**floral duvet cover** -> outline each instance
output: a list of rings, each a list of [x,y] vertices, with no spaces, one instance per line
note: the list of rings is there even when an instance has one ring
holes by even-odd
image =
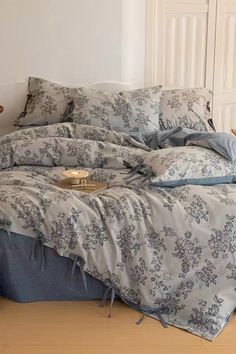
[[[225,326],[234,310],[236,301],[236,188],[235,184],[218,184],[213,186],[189,185],[172,188],[155,187],[138,180],[127,182],[129,170],[125,168],[124,163],[133,165],[142,161],[143,154],[147,155],[149,148],[128,135],[90,126],[81,126],[70,123],[59,123],[51,126],[22,130],[0,138],[0,228],[7,231],[10,237],[12,232],[38,239],[46,246],[54,248],[59,255],[71,258],[87,272],[105,283],[113,292],[117,292],[125,302],[144,314],[160,319],[162,323],[176,326],[212,341]],[[76,191],[63,190],[54,185],[61,177],[62,171],[72,167],[88,169],[92,178],[109,183],[109,189],[88,194]]]

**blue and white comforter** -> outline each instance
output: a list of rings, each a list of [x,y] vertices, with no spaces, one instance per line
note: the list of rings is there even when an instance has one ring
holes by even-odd
[[[72,258],[77,262],[84,265],[84,270],[117,291],[125,301],[145,314],[161,319],[165,323],[179,327],[210,340],[214,339],[224,327],[235,308],[236,300],[236,184],[220,184],[213,186],[189,185],[173,188],[160,188],[134,181],[128,184],[126,179],[128,170],[124,168],[123,160],[132,165],[141,161],[143,156],[149,149],[146,145],[125,134],[108,131],[104,129],[67,123],[49,126],[19,131],[0,138],[0,227],[9,233],[14,232],[42,240],[42,244],[55,249],[60,255]],[[75,191],[63,190],[53,185],[61,176],[61,171],[71,167],[89,169],[92,177],[101,181],[109,182],[110,188],[90,194]]]

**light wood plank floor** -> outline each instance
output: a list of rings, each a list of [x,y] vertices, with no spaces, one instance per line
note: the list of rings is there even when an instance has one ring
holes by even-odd
[[[236,315],[231,322],[213,343],[201,339],[184,331],[171,327],[163,329],[158,321],[147,318],[138,327],[135,323],[141,315],[118,302],[114,303],[112,320],[107,318],[108,308],[99,308],[97,302],[49,302],[29,304],[19,304],[0,298],[0,354],[155,354],[236,354]]]

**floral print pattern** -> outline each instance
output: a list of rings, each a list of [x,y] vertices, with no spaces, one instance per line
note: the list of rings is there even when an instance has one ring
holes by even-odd
[[[1,138],[0,143],[0,151],[8,152],[10,156],[1,154],[0,159],[0,227],[9,233],[14,232],[40,240],[45,246],[54,248],[58,254],[75,260],[77,256],[84,261],[84,270],[93,276],[116,289],[124,300],[139,310],[155,318],[161,318],[168,323],[210,340],[214,339],[228,322],[229,318],[235,307],[236,295],[235,281],[236,277],[235,259],[236,247],[236,219],[235,214],[236,184],[229,184],[209,186],[197,185],[189,185],[172,188],[156,187],[136,181],[127,181],[129,170],[123,167],[119,169],[113,166],[120,166],[123,159],[130,161],[134,159],[139,163],[142,157],[154,152],[147,153],[145,146],[136,146],[136,142],[127,138],[126,134],[103,130],[90,126],[81,126],[78,131],[76,124],[65,123],[52,126],[19,131]],[[103,180],[109,183],[109,188],[89,194],[70,190],[63,190],[55,186],[54,182],[61,178],[61,172],[72,166],[78,168],[86,166],[93,178]],[[217,164],[217,156],[209,154],[209,150],[203,148],[206,154],[201,158],[208,159],[208,165]],[[222,171],[219,162],[215,172]],[[181,155],[176,155],[174,160],[181,159]]]
[[[72,108],[72,102],[71,89],[60,85],[56,83],[44,79],[33,77],[29,77],[28,86],[28,95],[26,103],[24,113],[23,111],[15,122],[15,126],[36,126],[45,125],[62,122],[70,119],[66,117],[65,112],[70,112]]]
[[[159,118],[160,126],[161,130],[169,130],[175,128],[179,126],[185,127],[197,131],[213,131],[213,130],[210,124],[211,122],[211,115],[209,107],[212,100],[212,93],[210,90],[203,88],[194,88],[190,89],[186,89],[164,90],[162,92],[160,103],[160,114]]]
[[[86,88],[82,88],[75,91],[74,100],[74,110],[70,117],[77,123],[97,126],[112,130],[127,132],[150,132],[159,129],[159,104],[161,92],[161,86],[157,86],[155,87],[122,92],[119,94],[113,94]]]
[[[218,154],[214,151],[203,147],[191,146],[179,147],[170,147],[147,153],[143,160],[143,164],[149,167],[155,176],[151,179],[152,185],[160,186],[173,187],[188,184],[206,184],[210,185],[224,183],[234,182],[236,179],[235,168],[235,164]],[[195,220],[199,222],[199,218],[196,214],[200,207],[202,208],[202,201],[196,196],[191,213],[196,215]],[[207,213],[203,218],[207,219]]]

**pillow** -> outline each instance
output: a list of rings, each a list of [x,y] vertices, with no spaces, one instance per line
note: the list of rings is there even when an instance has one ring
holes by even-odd
[[[71,110],[72,108],[71,88],[68,88],[47,80],[34,77],[29,77],[28,86],[28,92],[29,92],[25,106],[24,113],[23,111],[13,125],[18,126],[37,126],[63,122],[67,120],[65,113],[66,109],[68,112],[68,106]]]
[[[167,130],[175,128],[178,126],[185,127],[197,131],[214,131],[211,118],[210,108],[210,104],[212,100],[212,92],[205,88],[192,88],[189,89],[163,90],[160,101],[160,114],[159,118],[161,130]]]
[[[117,94],[104,92],[86,88],[77,89],[75,92],[74,101],[74,109],[71,116],[75,123],[92,125],[102,127],[111,130],[126,132],[150,132],[159,129],[159,104],[161,92],[161,86],[154,87],[123,92]]]
[[[167,148],[147,153],[143,160],[147,170],[151,170],[155,176],[151,179],[152,185],[164,187],[174,187],[189,184],[211,185],[221,183],[232,183],[236,181],[235,170],[236,165],[218,154],[214,151],[203,147],[190,146],[184,147],[175,147]]]

